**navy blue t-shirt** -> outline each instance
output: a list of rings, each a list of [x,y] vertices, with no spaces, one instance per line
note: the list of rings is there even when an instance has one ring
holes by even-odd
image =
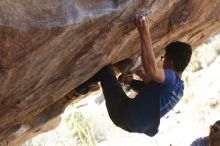
[[[166,78],[163,84],[162,85],[163,90],[161,91],[160,98],[161,102],[160,107],[160,117],[162,117],[172,109],[174,108],[174,107],[178,102],[182,98],[184,89],[184,84],[183,82],[175,72],[169,69],[165,69]]]
[[[169,69],[165,69],[165,76],[166,74],[165,81],[161,84],[160,84],[154,81],[150,81],[149,83],[145,84],[143,88],[142,88],[137,96],[129,102],[126,111],[124,119],[126,120],[127,125],[131,130],[135,132],[144,133],[151,136],[155,135],[157,132],[160,120],[160,118],[170,111],[177,103],[181,98],[183,95],[184,86],[182,81],[175,72]]]

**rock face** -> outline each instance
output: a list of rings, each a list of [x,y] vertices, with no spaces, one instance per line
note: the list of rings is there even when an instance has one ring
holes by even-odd
[[[0,146],[9,145],[18,145],[30,137],[56,126],[59,120],[59,115],[68,104],[74,100],[64,98],[65,94],[89,78],[105,65],[109,63],[114,63],[139,53],[140,46],[137,32],[131,20],[136,12],[143,9],[143,12],[150,12],[149,17],[151,25],[150,29],[155,53],[157,57],[163,53],[163,47],[169,43],[176,40],[186,41],[195,47],[202,43],[211,35],[220,29],[220,1],[216,0],[112,0],[52,0],[45,1],[43,0],[8,0],[0,2],[0,91]]]

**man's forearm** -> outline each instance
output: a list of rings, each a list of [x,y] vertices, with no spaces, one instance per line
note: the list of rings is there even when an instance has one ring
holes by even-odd
[[[153,80],[159,83],[163,83],[165,79],[165,73],[163,69],[157,67],[155,59],[154,50],[153,52],[152,44],[149,31],[149,22],[147,17],[143,16],[141,17],[143,18],[136,18],[135,21],[138,31],[140,35],[141,41],[141,54],[142,64],[145,72],[151,81],[152,80]]]
[[[143,67],[145,72],[149,75],[155,72],[156,70],[156,65],[155,56],[153,51],[152,44],[149,32],[148,33],[144,33],[146,34],[140,36],[141,40],[141,56]]]

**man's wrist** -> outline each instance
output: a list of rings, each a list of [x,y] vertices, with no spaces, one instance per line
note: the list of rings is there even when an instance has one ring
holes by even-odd
[[[144,33],[140,34],[140,38],[142,39],[146,39],[150,37],[150,36],[149,32]]]

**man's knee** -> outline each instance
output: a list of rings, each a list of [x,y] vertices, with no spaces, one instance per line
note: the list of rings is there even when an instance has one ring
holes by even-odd
[[[94,78],[98,81],[102,81],[104,77],[105,78],[107,76],[114,74],[113,68],[111,64],[104,66],[103,68],[94,75]]]
[[[159,131],[158,126],[159,128],[159,123],[155,123],[151,128],[147,129],[146,129],[144,133],[149,136],[152,137],[156,135]]]

